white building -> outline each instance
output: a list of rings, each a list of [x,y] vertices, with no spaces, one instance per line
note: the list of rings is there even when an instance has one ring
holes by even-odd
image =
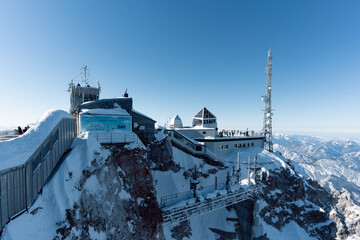
[[[177,114],[171,121],[167,131],[172,141],[172,143],[187,150],[192,151],[185,148],[191,147],[196,152],[207,152],[207,154],[215,154],[217,158],[221,158],[222,156],[226,155],[235,150],[252,147],[258,147],[263,148],[264,144],[264,137],[260,134],[255,134],[255,132],[243,131],[218,131],[216,116],[204,107],[193,117],[192,126],[183,126],[182,122],[179,116]]]

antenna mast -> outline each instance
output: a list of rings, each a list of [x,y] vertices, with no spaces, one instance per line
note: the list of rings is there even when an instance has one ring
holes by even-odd
[[[88,83],[87,74],[87,65],[86,65],[83,67],[84,71],[84,75],[85,79],[84,77],[85,86],[86,85],[90,84]]]
[[[271,87],[272,67],[272,62],[271,49],[269,49],[268,54],[268,58],[266,67],[267,81],[266,92],[266,96],[263,96],[262,99],[265,103],[264,116],[263,129],[263,133],[265,140],[265,149],[269,151],[269,152],[273,152],[272,133],[272,118],[271,97]]]

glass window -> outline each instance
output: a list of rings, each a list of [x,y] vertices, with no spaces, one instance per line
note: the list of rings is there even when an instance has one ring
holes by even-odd
[[[254,143],[251,143],[252,148],[254,145]]]
[[[202,124],[202,120],[196,119],[195,122],[195,124],[193,125],[197,126],[201,126]]]

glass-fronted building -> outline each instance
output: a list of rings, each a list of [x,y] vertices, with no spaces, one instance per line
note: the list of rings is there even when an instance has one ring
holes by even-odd
[[[113,133],[127,131],[132,131],[132,117],[128,112],[121,108],[117,108],[113,109],[82,109],[79,115],[78,128],[80,130],[79,133],[88,132],[106,132]]]

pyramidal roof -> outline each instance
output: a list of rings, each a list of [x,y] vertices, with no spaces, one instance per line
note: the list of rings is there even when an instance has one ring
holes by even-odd
[[[216,118],[216,116],[210,112],[207,108],[203,107],[194,117],[195,118],[205,118],[203,119],[212,118]]]

